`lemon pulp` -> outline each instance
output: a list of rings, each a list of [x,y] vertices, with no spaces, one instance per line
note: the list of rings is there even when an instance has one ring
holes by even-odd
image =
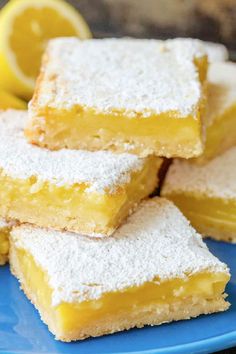
[[[72,6],[61,0],[42,0],[38,1],[26,0],[12,0],[1,10],[0,17],[0,25],[1,29],[0,36],[0,68],[1,86],[11,92],[25,98],[30,98],[33,91],[35,78],[38,74],[42,55],[49,39],[62,36],[77,36],[82,39],[91,37],[91,33],[86,23],[80,15]]]

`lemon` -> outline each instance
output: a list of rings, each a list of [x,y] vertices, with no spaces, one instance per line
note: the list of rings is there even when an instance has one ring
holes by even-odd
[[[1,90],[0,91],[0,110],[11,109],[9,108],[15,109],[19,109],[26,110],[27,108],[27,104],[26,102],[11,94],[5,91]]]
[[[27,99],[31,97],[34,87],[35,81],[39,71],[42,55],[49,39],[56,37],[67,36],[76,36],[82,39],[91,38],[91,33],[86,23],[79,13],[71,6],[63,0],[10,0],[0,12],[0,87],[14,94]]]

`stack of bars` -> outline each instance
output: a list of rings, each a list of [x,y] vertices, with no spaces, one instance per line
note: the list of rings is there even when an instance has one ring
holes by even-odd
[[[209,48],[199,40],[177,39],[164,41],[123,39],[81,40],[74,38],[60,38],[50,41],[43,59],[42,67],[28,113],[10,110],[0,113],[0,214],[2,218],[0,238],[0,262],[5,263],[10,243],[9,261],[12,273],[19,279],[22,289],[38,310],[42,319],[58,340],[69,341],[107,334],[132,328],[185,319],[228,309],[229,304],[226,300],[225,288],[230,276],[228,267],[211,254],[200,236],[184,215],[188,217],[197,230],[208,236],[233,241],[236,229],[235,211],[236,205],[236,188],[233,182],[236,172],[236,147],[218,156],[236,143],[235,123],[236,115],[235,64],[224,61],[227,53],[220,47]],[[160,181],[163,177],[163,160],[174,158],[161,189]],[[154,196],[159,188],[163,197]],[[209,70],[206,51],[210,59]]]

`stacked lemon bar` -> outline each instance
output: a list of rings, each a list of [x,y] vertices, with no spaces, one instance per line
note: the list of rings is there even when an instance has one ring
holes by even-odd
[[[38,309],[42,319],[57,338],[66,341],[81,339],[91,336],[98,336],[135,327],[139,327],[184,319],[227,309],[229,305],[224,298],[224,288],[229,279],[228,269],[209,252],[200,237],[177,208],[170,202],[163,198],[156,197],[141,203],[138,209],[116,232],[113,236],[94,240],[85,236],[24,225],[13,230],[11,238],[11,265],[13,273],[18,277],[25,292]]]
[[[209,68],[208,75],[208,97],[206,110],[203,116],[203,121],[205,133],[205,147],[204,152],[200,157],[187,161],[176,159],[173,162],[167,174],[162,191],[162,195],[172,200],[183,212],[189,219],[196,229],[204,235],[220,240],[236,243],[236,193],[235,189],[236,169],[236,132],[235,128],[236,122],[236,64],[231,62],[224,61],[212,63]]]
[[[109,236],[136,207],[139,202],[153,192],[158,183],[157,174],[162,162],[161,158],[153,156],[142,158],[127,153],[116,155],[108,151],[91,152],[78,150],[69,150],[51,151],[29,144],[24,137],[24,127],[27,120],[27,112],[9,110],[0,113],[0,193],[1,197],[0,210],[0,216],[9,219],[15,219],[22,223],[28,222],[43,227],[49,227],[60,230],[67,230],[86,234],[97,237],[102,236]],[[3,248],[6,241],[6,236],[1,243]]]
[[[197,230],[206,236],[210,236],[216,239],[227,241],[236,242],[236,186],[235,182],[236,176],[236,147],[234,147],[217,157],[203,166],[193,165],[185,161],[175,160],[168,171],[162,190],[162,195],[167,197],[173,201],[183,212],[188,218]]]
[[[198,158],[204,151],[202,119],[205,110],[207,86],[206,80],[208,63],[206,54],[200,42],[192,40],[170,40],[166,41],[119,39],[93,40],[81,41],[75,38],[60,38],[50,42],[44,56],[42,68],[29,109],[29,119],[24,112],[8,111],[0,114],[0,215],[5,218],[17,219],[19,223],[10,233],[10,263],[13,274],[18,278],[25,293],[39,311],[42,319],[58,340],[69,341],[116,332],[126,329],[190,318],[227,309],[230,305],[225,299],[225,287],[230,277],[228,268],[210,253],[200,236],[172,202],[160,197],[148,198],[158,186],[158,174],[161,168],[163,157]]]
[[[134,153],[140,156],[154,155],[170,157],[176,156],[188,158],[198,156],[203,152],[201,117],[204,101],[204,85],[207,69],[207,57],[195,41],[183,40],[175,40],[163,42],[152,40],[111,39],[82,41],[74,38],[69,39],[55,39],[50,43],[44,56],[41,73],[38,79],[34,95],[30,105],[30,120],[26,130],[26,136],[30,142],[52,149],[68,148],[85,149],[92,151],[100,149],[113,151],[121,153],[126,152]]]

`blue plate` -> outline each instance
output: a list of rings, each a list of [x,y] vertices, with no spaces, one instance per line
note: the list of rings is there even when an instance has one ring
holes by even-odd
[[[211,241],[207,241],[208,246],[215,255],[228,264],[231,269],[232,277],[227,289],[232,306],[227,312],[200,317],[189,321],[182,321],[155,327],[146,327],[142,329],[136,329],[125,332],[94,339],[89,339],[81,342],[71,343],[62,343],[54,340],[52,335],[48,332],[47,328],[41,321],[37,312],[19,289],[19,284],[10,274],[8,266],[0,267],[0,353],[9,354],[54,354],[58,353],[63,354],[116,354],[127,353],[172,354],[211,353],[215,351],[231,347],[236,345],[236,246],[218,242]]]

